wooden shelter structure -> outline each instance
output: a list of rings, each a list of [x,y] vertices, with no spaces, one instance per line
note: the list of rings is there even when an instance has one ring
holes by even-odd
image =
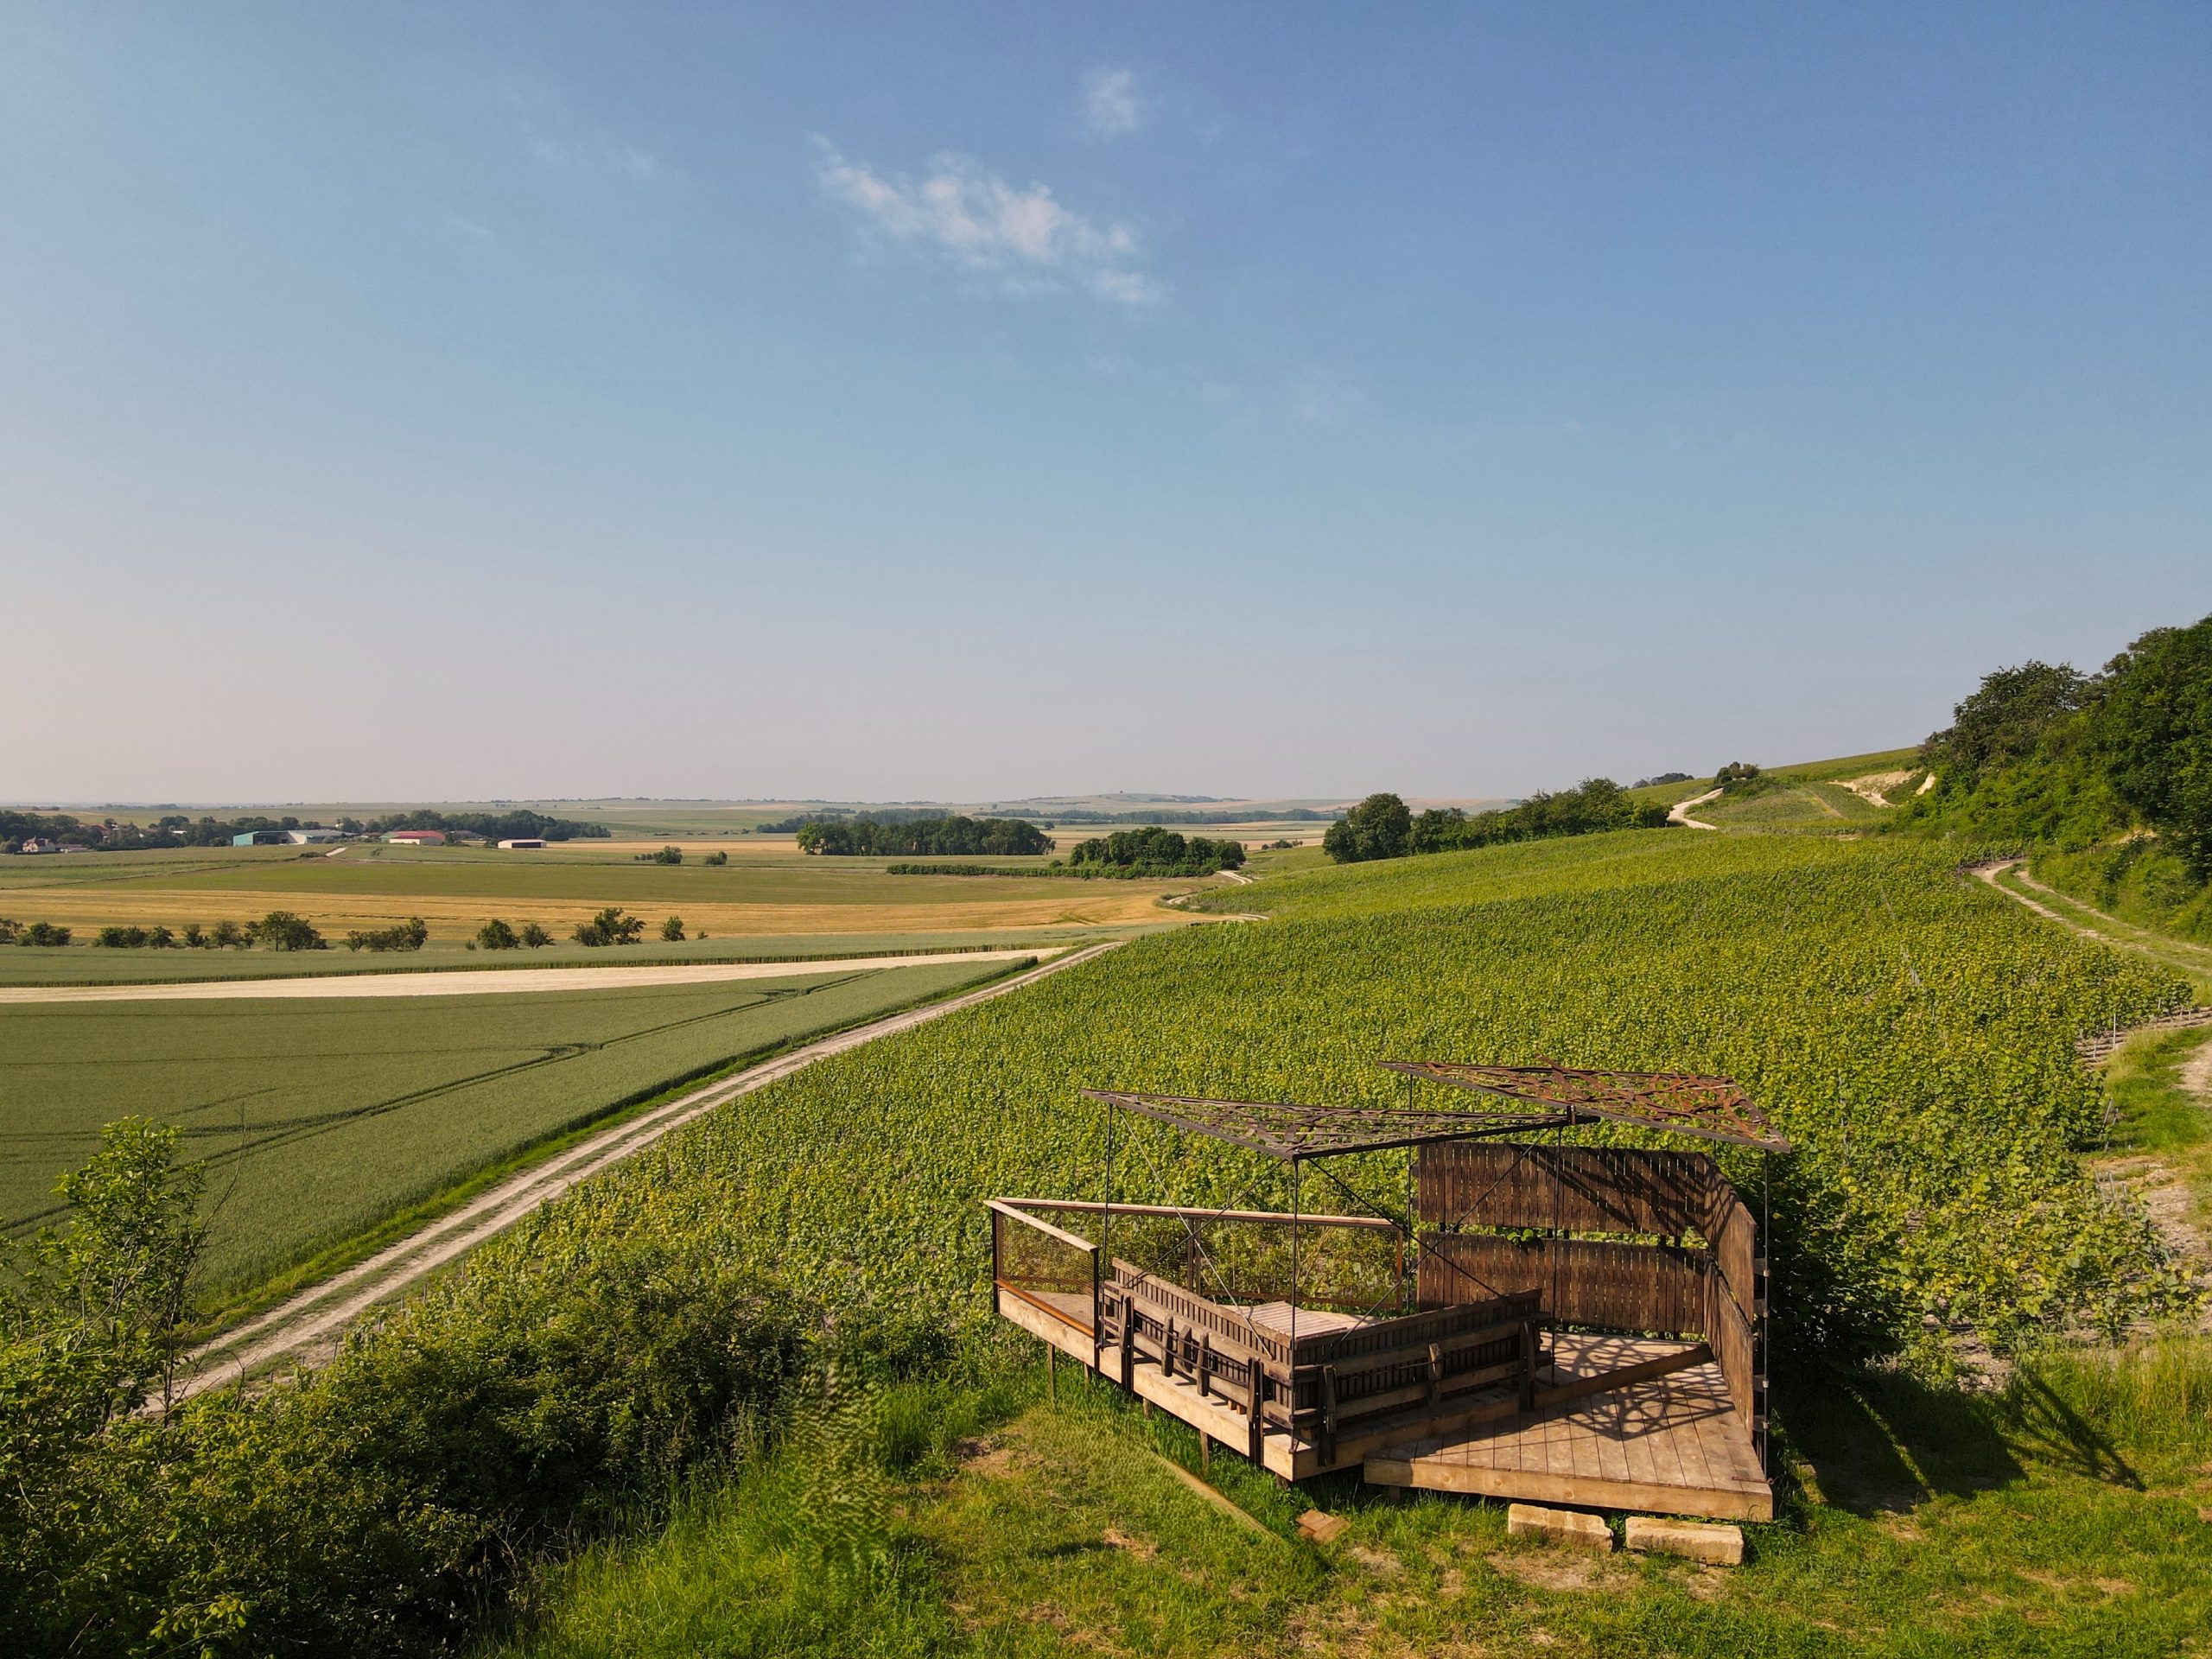
[[[991,1198],[994,1306],[1049,1345],[1289,1481],[1357,1466],[1370,1482],[1601,1507],[1753,1519],[1770,1518],[1764,1342],[1769,1300],[1763,1223],[1710,1154],[1613,1145],[1562,1145],[1532,1138],[1591,1123],[1620,1123],[1757,1150],[1762,1158],[1789,1147],[1741,1089],[1725,1077],[1386,1060],[1408,1080],[1404,1105],[1318,1105],[1084,1090],[1108,1109],[1105,1190],[1100,1198]],[[1125,1113],[1242,1147],[1289,1166],[1289,1211],[1121,1200],[1116,1166]],[[1402,1187],[1387,1199],[1367,1190],[1395,1155],[1403,1154]],[[1419,1105],[1421,1083],[1482,1097]],[[1326,1185],[1334,1207],[1317,1214],[1305,1207],[1309,1178]]]

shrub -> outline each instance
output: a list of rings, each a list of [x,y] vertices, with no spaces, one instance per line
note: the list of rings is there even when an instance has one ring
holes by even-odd
[[[144,948],[149,941],[149,936],[144,927],[109,925],[101,928],[96,937],[96,944],[102,948]]]
[[[198,1247],[196,1176],[169,1164],[175,1132],[126,1123],[110,1129],[99,1159],[71,1183],[78,1219],[45,1246],[0,1318],[0,1652],[402,1654],[454,1649],[536,1554],[616,1520],[666,1493],[683,1470],[751,1445],[810,1361],[810,1321],[774,1286],[654,1229],[584,1240],[524,1237],[493,1248],[467,1274],[353,1338],[329,1365],[284,1389],[215,1393],[175,1411],[136,1415],[138,1402],[156,1396],[175,1347],[182,1279]]]
[[[686,936],[682,918],[678,916],[671,915],[664,921],[659,931],[661,939],[667,942],[682,942]]]
[[[280,910],[269,912],[261,921],[250,925],[245,932],[254,941],[275,950],[291,951],[327,948],[319,931],[303,918],[293,912]]]
[[[1402,799],[1395,793],[1377,792],[1365,798],[1324,833],[1323,849],[1337,862],[1364,861],[1398,857],[1411,850],[1412,817]]]
[[[597,912],[590,920],[577,925],[573,936],[576,942],[586,946],[599,947],[635,944],[642,935],[645,925],[641,918],[628,915],[618,906],[608,906]]]
[[[486,950],[501,950],[517,949],[521,942],[514,930],[502,919],[494,918],[486,923],[477,932],[474,942]]]
[[[71,943],[72,929],[41,921],[30,924],[22,928],[16,936],[16,944],[28,946],[67,946]]]
[[[385,929],[349,932],[346,942],[350,950],[367,950],[375,952],[396,951],[405,952],[421,950],[427,939],[427,926],[421,918],[410,918],[406,921]]]
[[[728,853],[725,850],[718,850],[706,855],[702,862],[709,866],[726,866],[728,861]]]
[[[521,931],[519,939],[520,944],[533,950],[551,944],[554,941],[552,936],[542,925],[533,921],[526,924]]]

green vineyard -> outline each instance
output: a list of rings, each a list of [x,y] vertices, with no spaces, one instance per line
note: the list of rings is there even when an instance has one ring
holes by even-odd
[[[982,1323],[979,1198],[995,1192],[1095,1191],[1102,1162],[1099,1122],[1075,1091],[1084,1084],[1256,1098],[1384,1101],[1398,1085],[1372,1063],[1388,1055],[1719,1071],[1741,1078],[1802,1149],[1776,1173],[1782,1344],[1838,1356],[1892,1350],[1946,1328],[1972,1327],[1998,1340],[2087,1317],[2109,1327],[2184,1294],[2139,1217],[2101,1199],[2074,1156],[2103,1135],[2103,1100],[2069,1046],[2085,1031],[2140,1019],[2182,999],[2180,982],[2063,938],[1914,846],[1630,833],[1294,876],[1230,897],[1279,918],[1144,940],[1025,994],[823,1065],[719,1115],[645,1164],[578,1198],[550,1224],[582,1233],[645,1228],[763,1266],[830,1306],[912,1296]],[[1281,1201],[1269,1175],[1231,1153],[1160,1135],[1125,1157],[1122,1196],[1218,1203]]]

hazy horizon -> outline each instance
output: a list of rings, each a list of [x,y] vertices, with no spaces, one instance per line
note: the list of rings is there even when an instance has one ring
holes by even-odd
[[[1131,777],[1172,793],[1502,798],[1603,776],[1813,760],[1916,742],[1986,671],[2036,656],[2095,668],[2142,631],[2212,611],[2211,12],[2200,6],[1540,10],[848,10],[560,5],[89,8],[32,1],[0,16],[0,573],[12,695],[0,704],[0,796],[52,802],[517,798],[1007,799]]]

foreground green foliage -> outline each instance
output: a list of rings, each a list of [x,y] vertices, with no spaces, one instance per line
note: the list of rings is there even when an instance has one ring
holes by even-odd
[[[1058,1407],[1045,1408],[1032,1371],[1026,1413],[1008,1418],[1007,1389],[933,1390],[925,1403],[936,1437],[898,1432],[922,1402],[900,1389],[684,1501],[667,1525],[591,1552],[547,1577],[527,1636],[494,1649],[514,1659],[646,1659],[646,1656],[985,1655],[1316,1656],[1541,1650],[1588,1655],[2176,1653],[2212,1621],[2212,1532],[2194,1512],[2209,1482],[2196,1467],[2212,1448],[2212,1357],[2199,1344],[2167,1344],[2097,1358],[2056,1356],[2023,1371],[2005,1393],[1976,1402],[1891,1377],[1862,1377],[1803,1399],[1790,1502],[1777,1524],[1753,1528],[1751,1564],[1729,1573],[1661,1557],[1597,1557],[1506,1538],[1501,1506],[1430,1496],[1401,1503],[1341,1477],[1291,1493],[1217,1452],[1210,1478],[1261,1524],[1243,1528],[1179,1483],[1166,1460],[1197,1469],[1193,1437],[1162,1416],[1147,1421],[1106,1389],[1063,1382]],[[865,1459],[881,1490],[863,1554],[838,1547],[859,1530],[820,1500],[825,1473]],[[1300,1541],[1293,1522],[1309,1499],[1351,1522],[1348,1535],[1325,1549]]]

